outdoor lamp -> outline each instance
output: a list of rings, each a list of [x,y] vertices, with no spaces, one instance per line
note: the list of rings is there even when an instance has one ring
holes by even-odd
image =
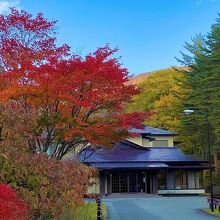
[[[185,109],[184,112],[184,114],[189,115],[195,112],[193,111],[195,110],[189,109]]]

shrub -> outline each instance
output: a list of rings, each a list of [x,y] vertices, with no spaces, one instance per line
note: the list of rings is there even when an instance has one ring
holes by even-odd
[[[0,168],[2,172],[0,174],[0,180],[10,184],[14,186],[21,197],[30,204],[31,216],[32,219],[43,219],[43,216],[52,217],[61,215],[63,207],[69,207],[74,208],[83,203],[83,196],[87,190],[87,185],[89,180],[89,176],[93,174],[92,170],[77,162],[71,161],[62,161],[50,158],[45,154],[42,153],[38,154],[23,153],[21,154],[15,151],[8,151],[3,154],[0,154]]]
[[[46,152],[33,153],[29,148],[27,144],[27,139],[29,140],[35,127],[33,126],[36,122],[33,114],[31,114],[27,117],[20,108],[0,105],[0,181],[9,184],[15,188],[22,199],[29,204],[31,219],[49,219],[61,215],[63,207],[71,207],[72,209],[81,204],[83,200],[83,196],[87,191],[87,186],[89,183],[89,177],[93,174],[93,170],[76,161],[58,160],[54,158],[49,158]]]
[[[28,205],[24,202],[17,196],[16,191],[8,186],[8,185],[1,183],[0,186],[0,219],[3,220],[27,220],[29,216],[29,212]]]

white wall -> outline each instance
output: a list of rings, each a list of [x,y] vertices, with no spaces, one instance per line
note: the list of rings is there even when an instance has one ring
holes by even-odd
[[[100,186],[99,175],[97,176],[89,179],[91,180],[89,180],[91,184],[93,182],[95,183],[93,185],[89,185],[88,188],[88,193],[91,194],[89,193],[93,194],[91,193],[100,194]]]
[[[141,146],[143,146],[142,139],[142,137],[140,136],[136,137],[134,137],[127,139],[130,141]]]
[[[148,136],[153,138],[156,140],[154,141],[149,141],[148,139],[144,138],[141,137],[143,136],[139,136],[137,137],[133,137],[129,139],[128,140],[134,143],[144,147],[173,147],[173,137],[167,136]],[[167,141],[167,144],[159,145],[160,141]]]

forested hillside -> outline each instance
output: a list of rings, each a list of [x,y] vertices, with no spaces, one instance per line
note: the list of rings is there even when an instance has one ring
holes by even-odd
[[[130,84],[137,85],[141,83],[145,80],[146,80],[149,75],[160,71],[164,71],[166,69],[159,69],[161,70],[156,70],[154,71],[141,73],[135,76],[132,76],[129,81],[128,84]],[[173,66],[175,67],[166,68],[167,70],[172,69],[183,70],[187,70],[185,71],[189,70],[189,68],[184,66],[181,67],[177,66]]]
[[[141,93],[133,97],[133,102],[127,106],[127,112],[142,111],[153,111],[153,114],[151,118],[146,120],[144,124],[156,127],[166,129],[180,133],[176,139],[181,142],[180,146],[187,152],[191,153],[191,149],[187,139],[185,136],[183,126],[183,111],[184,109],[183,104],[191,89],[186,86],[187,74],[188,68],[173,67],[144,74],[142,74],[131,79],[132,84],[136,84],[141,91]]]
[[[145,74],[141,74],[142,78],[142,82],[139,77],[135,77],[132,83],[137,82],[137,86],[141,89],[141,93],[133,97],[133,103],[128,105],[127,110],[128,112],[139,111],[154,111],[155,113],[151,118],[147,120],[147,124],[157,127],[168,129],[179,132],[179,114],[181,106],[181,101],[188,91],[185,87],[186,75],[178,69],[171,68],[156,71]]]
[[[211,143],[213,159],[218,159],[220,142],[220,54],[220,20],[218,17],[216,24],[212,25],[210,32],[205,35],[199,35],[194,38],[191,43],[186,43],[185,47],[188,53],[180,55],[180,63],[186,68],[170,68],[136,76],[131,79],[131,84],[137,84],[141,91],[141,93],[133,97],[133,103],[127,106],[127,112],[140,111],[154,111],[152,118],[144,122],[149,125],[166,129],[177,132],[181,135],[177,138],[182,142],[180,146],[189,153],[197,155],[207,160],[208,149],[207,148],[207,121],[211,129]],[[184,115],[183,112],[186,108],[194,109],[193,115]]]

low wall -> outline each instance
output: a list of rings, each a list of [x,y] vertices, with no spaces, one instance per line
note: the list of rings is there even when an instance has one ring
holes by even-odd
[[[177,190],[174,189],[170,190],[158,190],[158,194],[160,195],[167,194],[200,194],[205,193],[205,189],[189,189]]]

